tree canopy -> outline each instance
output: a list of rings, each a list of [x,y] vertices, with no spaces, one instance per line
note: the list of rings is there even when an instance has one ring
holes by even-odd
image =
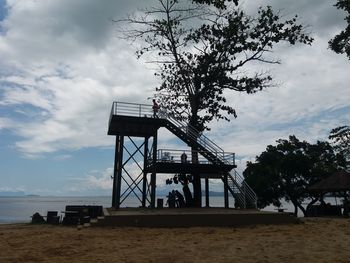
[[[291,201],[295,208],[295,216],[299,208],[306,215],[306,209],[301,205],[305,200],[311,198],[311,204],[318,200],[319,196],[316,196],[308,191],[308,187],[345,165],[344,159],[341,154],[336,154],[332,146],[327,142],[318,141],[316,144],[311,144],[305,141],[301,141],[294,136],[290,136],[289,140],[279,139],[276,146],[268,145],[266,150],[256,157],[256,163],[248,162],[247,167],[243,174],[249,184],[258,195],[258,207],[262,208],[268,205],[273,204],[279,207],[282,197],[287,201]]]
[[[124,32],[128,39],[136,40],[142,43],[140,48],[137,52],[138,57],[148,55],[152,57],[149,61],[155,63],[160,67],[156,74],[161,79],[161,84],[156,90],[156,95],[161,103],[173,111],[184,115],[200,132],[207,128],[207,124],[214,119],[222,119],[229,120],[228,115],[237,116],[234,108],[227,100],[225,91],[234,91],[250,93],[254,93],[270,86],[272,82],[272,76],[263,72],[257,72],[247,71],[247,65],[257,63],[278,63],[279,61],[268,56],[278,42],[286,42],[292,45],[298,43],[311,44],[312,38],[305,34],[303,26],[297,23],[296,16],[288,20],[283,21],[278,14],[274,12],[270,6],[258,8],[256,16],[251,17],[237,7],[238,1],[210,0],[158,0],[158,5],[145,10],[142,15],[131,15],[117,23],[125,22],[128,27]]]
[[[339,54],[343,54],[345,53],[348,57],[350,60],[350,0],[338,0],[336,4],[334,5],[339,9],[341,9],[348,13],[348,14],[345,19],[347,22],[347,27],[343,30],[331,40],[329,42],[329,47],[334,51]]]
[[[340,126],[331,130],[330,134],[329,139],[331,139],[334,145],[335,150],[337,151],[345,157],[346,161],[346,168],[350,170],[350,126]]]

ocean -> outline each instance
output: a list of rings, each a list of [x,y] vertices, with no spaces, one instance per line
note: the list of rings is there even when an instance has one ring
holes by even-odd
[[[9,223],[14,223],[31,222],[31,217],[36,211],[42,215],[46,215],[48,211],[59,211],[57,212],[65,211],[65,205],[101,205],[105,207],[111,207],[111,197],[104,196],[92,197],[62,197],[28,196],[19,197],[0,197],[0,224]]]
[[[31,221],[31,217],[36,211],[42,215],[46,215],[48,211],[56,211],[60,212],[65,210],[65,205],[101,205],[104,207],[111,207],[111,196],[81,197],[62,197],[26,196],[20,197],[0,197],[0,224],[17,223],[27,223]],[[210,207],[224,207],[224,200],[223,196],[210,196]],[[141,204],[138,199],[134,197],[129,197],[122,205],[122,207],[137,207]],[[293,212],[294,210],[292,203],[282,202],[282,206],[286,212]],[[263,209],[265,211],[272,211],[276,212],[277,208],[273,206],[269,206]],[[332,204],[341,203],[333,198],[326,198],[326,202],[330,202]],[[229,202],[231,207],[234,203],[234,199],[230,198]],[[156,198],[163,198],[165,203],[166,197],[161,196]],[[203,198],[202,204],[205,204],[205,199]],[[298,216],[302,216],[300,210]]]

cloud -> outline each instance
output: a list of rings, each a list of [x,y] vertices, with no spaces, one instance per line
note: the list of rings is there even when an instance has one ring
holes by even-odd
[[[22,60],[29,60],[46,63],[51,60],[55,61],[61,58],[79,59],[83,55],[88,53],[93,50],[97,52],[102,51],[106,48],[113,37],[113,33],[115,25],[111,22],[111,18],[124,12],[127,6],[121,1],[105,0],[103,4],[92,0],[88,0],[84,1],[80,0],[72,2],[68,0],[56,1],[45,1],[39,2],[31,0],[24,1],[12,0],[8,1],[9,12],[8,17],[3,21],[2,25],[6,31],[6,44],[11,44],[10,50],[12,55],[17,53],[16,57],[21,56]]]
[[[85,176],[76,178],[69,179],[75,181],[70,187],[68,187],[70,191],[77,191],[82,192],[87,191],[111,190],[113,185],[113,179],[114,167],[108,167],[103,170],[93,170],[87,173]],[[132,162],[124,166],[122,185],[121,189],[123,193],[129,185],[133,187],[135,186],[132,180],[136,180],[138,182],[143,176],[139,177],[141,172],[136,162]],[[125,170],[128,172],[131,178],[128,176]],[[139,165],[142,165],[142,161],[140,161]],[[139,192],[136,187],[135,191]],[[142,187],[141,183],[138,187]]]
[[[14,124],[12,120],[8,118],[6,118],[0,117],[0,130],[4,129],[8,129],[14,127]]]
[[[101,172],[97,171],[93,171],[88,174],[86,178],[86,185],[88,189],[99,189],[108,190],[112,189],[112,181],[113,171],[113,167],[110,167]]]
[[[60,161],[69,159],[73,156],[69,154],[62,154],[60,155],[54,156],[53,159],[56,160]]]
[[[0,52],[2,59],[0,63],[0,105],[12,111],[12,121],[18,124],[12,127],[14,132],[22,138],[14,144],[20,152],[27,156],[34,156],[63,149],[74,150],[86,147],[106,146],[111,145],[112,140],[106,136],[108,117],[113,100],[144,102],[152,93],[155,82],[150,71],[145,70],[143,65],[137,61],[130,46],[115,36],[115,25],[109,19],[131,7],[120,1],[106,1],[102,4],[95,1],[45,1],[40,3],[36,1],[8,1],[9,13],[1,25],[6,29],[6,33],[0,37]],[[133,1],[130,6],[137,6],[137,2]],[[15,117],[22,114],[20,122]]]
[[[346,15],[345,13],[339,10],[334,7],[336,0],[328,1],[330,0],[312,0],[304,1],[282,0],[284,1],[276,0],[262,0],[250,1],[246,0],[241,2],[241,7],[247,10],[251,14],[256,14],[256,6],[272,6],[275,11],[280,13],[283,18],[289,18],[295,15],[298,15],[298,19],[301,23],[305,25],[310,26],[309,29],[314,33],[321,36],[324,36],[337,30],[343,27],[345,23],[344,19]]]

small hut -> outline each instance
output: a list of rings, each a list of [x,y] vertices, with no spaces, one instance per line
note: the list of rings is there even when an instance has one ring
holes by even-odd
[[[344,170],[341,170],[331,175],[309,187],[309,191],[319,193],[322,195],[329,193],[338,193],[344,197],[344,215],[348,215],[349,211],[348,191],[350,191],[350,173]],[[326,208],[321,208],[322,211],[317,211],[316,214],[330,214],[326,210]],[[333,207],[329,211],[331,215],[339,213],[334,210],[340,210]]]

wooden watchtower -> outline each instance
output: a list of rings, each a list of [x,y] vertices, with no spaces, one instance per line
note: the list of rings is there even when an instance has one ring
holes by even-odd
[[[224,199],[225,207],[229,208],[229,193],[231,193],[241,208],[256,207],[256,196],[254,192],[245,181],[235,170],[235,155],[224,151],[207,137],[197,131],[178,117],[162,108],[155,118],[151,105],[117,102],[113,102],[108,127],[108,135],[116,136],[114,172],[113,179],[112,207],[118,209],[123,202],[130,194],[134,194],[138,199],[142,207],[155,207],[156,193],[156,176],[160,173],[178,173],[187,174],[198,173],[205,183],[206,206],[209,206],[209,178],[214,178],[222,180],[224,184]],[[184,151],[180,150],[158,149],[157,145],[158,137],[158,130],[163,126],[194,150],[199,157],[196,163],[189,161],[185,163],[181,162],[180,156]],[[136,172],[129,169],[132,162],[140,171]],[[193,150],[185,152],[190,156]]]

